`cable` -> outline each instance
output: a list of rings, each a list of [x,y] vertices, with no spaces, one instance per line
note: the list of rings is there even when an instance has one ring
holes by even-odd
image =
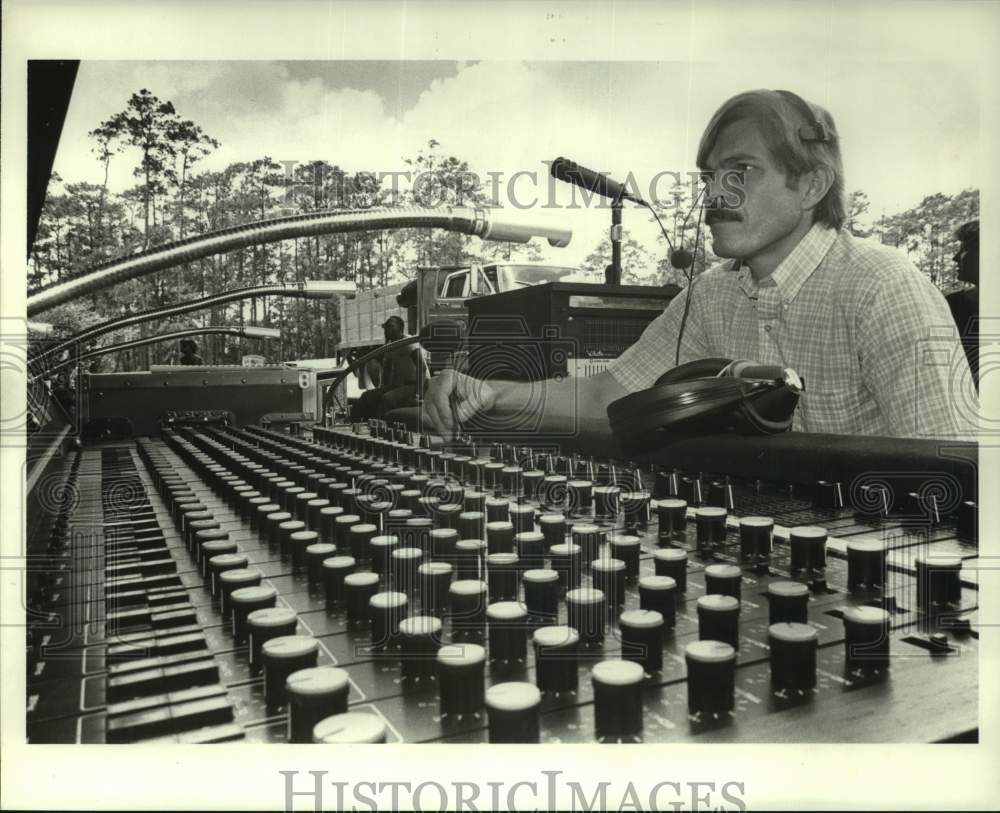
[[[678,334],[675,355],[675,366],[679,365],[681,343],[689,313],[691,301],[693,295],[694,273],[694,267],[700,242],[700,238],[703,219],[704,207],[699,207],[699,215],[696,227],[694,249],[690,266],[682,270],[688,283],[684,309]],[[675,252],[672,242],[657,212],[649,203],[645,204],[653,214],[670,249],[671,257]],[[682,224],[681,230],[682,234],[686,230],[686,226],[691,214],[705,192],[704,186],[695,198]]]

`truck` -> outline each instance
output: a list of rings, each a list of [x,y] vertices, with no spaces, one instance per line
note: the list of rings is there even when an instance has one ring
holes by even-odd
[[[381,326],[390,316],[399,316],[407,326],[407,333],[414,335],[431,321],[442,320],[465,323],[468,317],[466,300],[561,280],[579,272],[577,268],[525,263],[482,264],[417,267],[415,278],[407,282],[359,292],[352,298],[340,298],[339,305],[341,339],[337,348],[338,357],[357,357],[383,344],[385,340]]]

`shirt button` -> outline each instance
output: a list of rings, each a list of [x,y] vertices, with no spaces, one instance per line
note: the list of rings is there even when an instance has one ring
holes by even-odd
[[[768,324],[764,326],[764,330],[767,332],[770,332],[772,328],[772,326]]]

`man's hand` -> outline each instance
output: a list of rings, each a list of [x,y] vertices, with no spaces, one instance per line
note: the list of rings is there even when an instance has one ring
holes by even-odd
[[[451,370],[445,370],[431,379],[424,397],[422,418],[425,428],[449,438],[461,430],[461,425],[479,413],[490,410],[496,403],[497,393],[489,383]]]

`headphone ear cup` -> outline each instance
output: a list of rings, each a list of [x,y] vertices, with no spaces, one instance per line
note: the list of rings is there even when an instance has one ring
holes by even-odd
[[[720,422],[742,403],[744,396],[744,383],[736,379],[702,378],[659,386],[628,395],[611,403],[607,409],[610,425],[626,454],[637,454],[657,446],[657,436],[662,433],[682,434],[718,430]]]
[[[672,368],[658,378],[653,387],[696,379],[717,376],[726,366],[733,362],[729,359],[721,358],[706,358],[692,361]]]
[[[760,434],[776,434],[787,431],[791,428],[795,409],[799,398],[798,394],[785,388],[779,389],[767,389],[748,395],[741,404],[738,411],[748,429]]]

